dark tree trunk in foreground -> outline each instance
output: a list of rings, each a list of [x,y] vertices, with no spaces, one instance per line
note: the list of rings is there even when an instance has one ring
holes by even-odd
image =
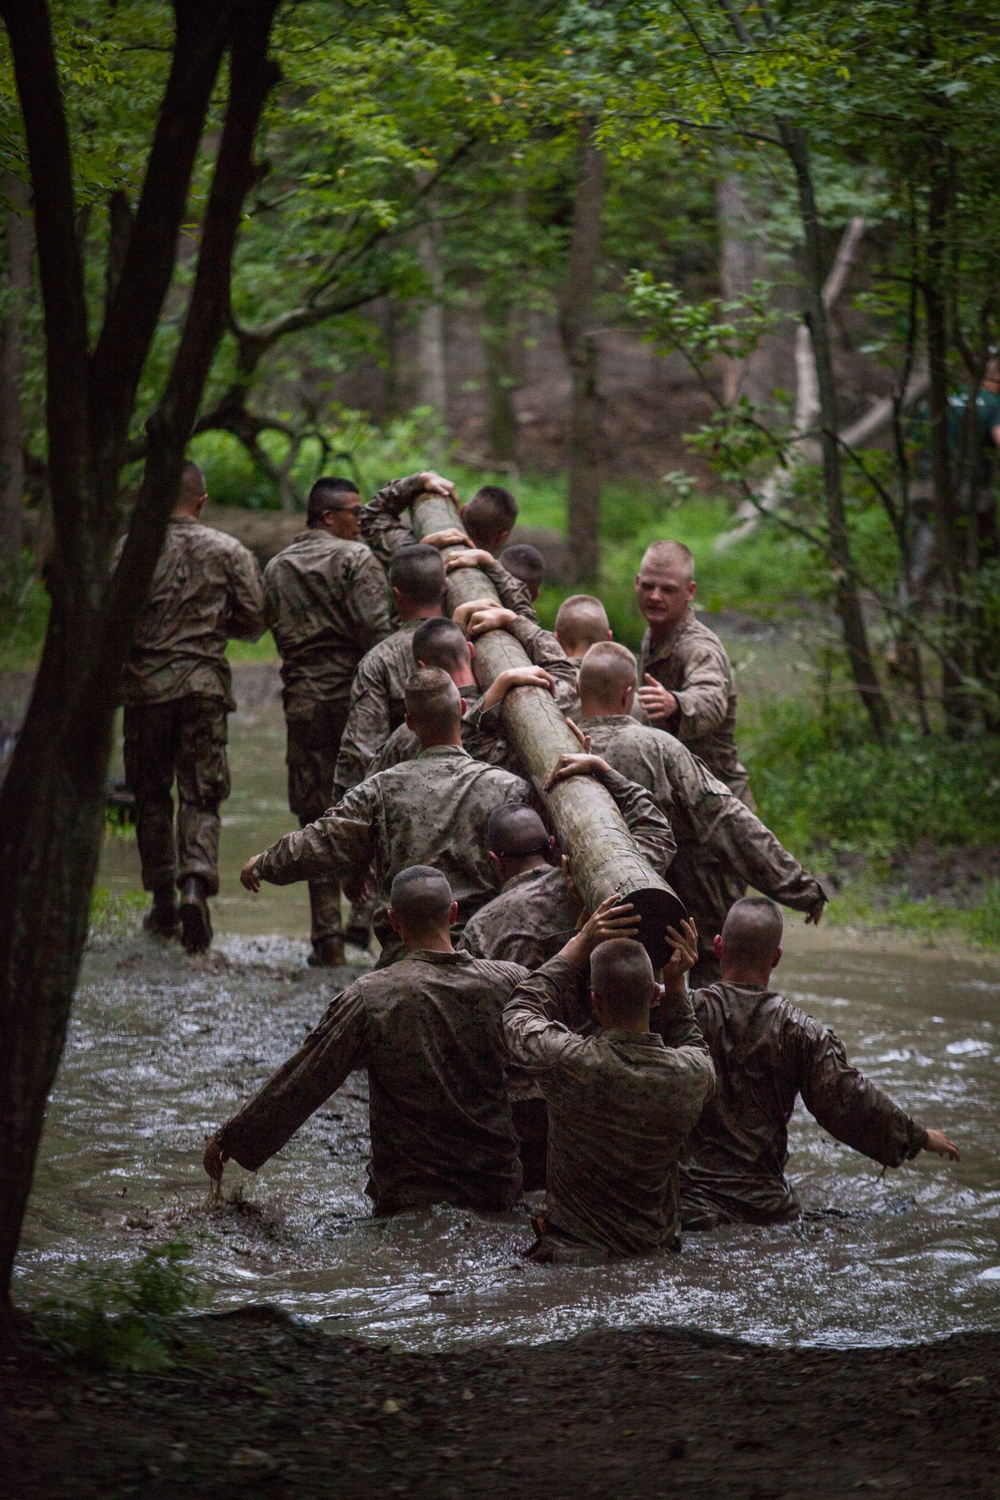
[[[835,581],[835,605],[840,621],[853,679],[869,718],[875,738],[883,743],[891,727],[891,713],[877,674],[868,639],[854,567],[844,501],[841,456],[837,436],[836,390],[833,372],[828,313],[823,297],[824,279],[819,219],[816,207],[807,141],[803,132],[781,124],[781,138],[795,171],[804,241],[803,250],[806,312],[815,360],[820,412],[822,471],[826,511],[827,545]]]
[[[578,753],[580,747],[551,696],[544,689],[525,687],[509,693],[504,701],[503,716],[506,735],[547,806],[562,849],[570,857],[575,882],[587,907],[592,910],[613,893],[632,903],[642,920],[638,936],[647,948],[655,968],[661,967],[671,955],[665,931],[685,914],[679,898],[643,857],[608,791],[591,777],[575,777],[542,794],[543,783],[563,752]],[[481,688],[487,688],[503,670],[529,665],[525,650],[508,631],[494,630],[476,640],[475,668]],[[412,508],[414,531],[419,537],[460,524],[457,511],[450,500],[425,495]],[[449,609],[496,593],[492,585],[479,569],[461,568],[448,576],[447,599]]]
[[[31,280],[32,240],[28,188],[9,171],[4,177],[4,190],[15,207],[6,213],[7,285],[10,301],[0,329],[0,566],[20,554],[24,539],[23,512],[25,476],[22,389],[24,370],[23,321]]]
[[[48,441],[55,541],[46,579],[53,603],[42,658],[23,730],[0,797],[0,1336],[14,1327],[9,1287],[48,1096],[57,1070],[87,931],[91,893],[102,838],[107,764],[121,669],[157,560],[209,366],[226,324],[233,247],[244,199],[253,177],[252,151],[263,103],[278,74],[266,53],[276,0],[176,0],[173,56],[137,210],[96,346],[89,352],[83,266],[73,194],[71,151],[45,0],[0,0],[12,54],[28,149],[46,333]],[[173,274],[176,248],[211,95],[227,47],[231,55],[229,100],[203,227],[197,270],[183,331],[161,401],[146,425],[150,452],[121,562],[111,582],[107,574],[119,523],[119,483],[140,377]]]
[[[568,536],[577,582],[596,578],[599,566],[601,418],[598,384],[598,349],[593,325],[605,184],[605,159],[593,143],[592,129],[588,126],[581,134],[576,195],[566,277],[559,313],[559,327],[571,377],[571,399],[567,438],[568,498]]]

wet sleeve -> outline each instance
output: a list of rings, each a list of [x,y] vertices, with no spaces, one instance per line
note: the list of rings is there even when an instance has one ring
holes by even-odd
[[[284,885],[298,881],[334,876],[344,880],[351,876],[361,877],[369,870],[376,851],[376,842],[373,829],[378,792],[369,781],[345,793],[338,805],[304,828],[285,835],[265,852],[260,863],[260,877],[271,884]]]
[[[671,777],[674,795],[683,803],[699,843],[738,878],[770,898],[795,910],[810,911],[827,899],[817,879],[806,871],[753,812],[695,757],[689,755]]]
[[[233,554],[230,568],[227,631],[228,636],[242,640],[255,641],[261,636],[267,625],[264,613],[264,591],[260,568],[254,555],[245,548],[240,546]]]
[[[728,671],[717,650],[706,644],[696,643],[690,648],[685,662],[683,686],[674,693],[679,710],[674,731],[681,740],[700,737],[715,731],[723,724],[727,716],[729,699],[729,682]]]
[[[836,1139],[886,1166],[896,1167],[917,1155],[926,1142],[926,1130],[919,1126],[882,1091],[848,1062],[843,1045],[830,1029],[805,1016],[798,1026],[800,1065],[799,1090],[806,1106],[821,1126]]]
[[[412,530],[402,522],[401,516],[412,501],[424,489],[419,476],[415,475],[392,481],[381,489],[363,509],[361,519],[361,536],[386,572],[398,547],[415,540]]]
[[[578,668],[566,655],[554,634],[545,630],[531,619],[520,617],[506,628],[522,646],[532,664],[548,672],[555,680],[555,702],[564,714],[576,709],[578,705]]]
[[[663,812],[658,808],[647,790],[612,769],[602,777],[602,782],[613,797],[626,824],[644,856],[658,873],[665,874],[676,853],[676,843],[670,822]]]
[[[376,675],[367,671],[362,663],[353,684],[348,717],[341,740],[335,771],[335,785],[341,789],[351,788],[362,782],[369,773],[373,760],[392,732],[390,705],[387,691]]]
[[[248,1170],[255,1170],[281,1149],[312,1113],[344,1082],[352,1070],[363,1063],[366,1043],[366,1015],[361,993],[355,984],[338,996],[300,1049],[278,1069],[251,1100],[217,1132],[222,1151]]]
[[[392,597],[386,573],[373,554],[359,558],[349,578],[345,602],[346,611],[355,630],[359,648],[366,652],[392,633],[391,615]]]
[[[527,585],[506,570],[500,561],[495,560],[492,564],[480,565],[480,569],[493,585],[503,606],[514,611],[518,617],[537,624],[537,618]]]
[[[651,1023],[668,1047],[675,1048],[686,1047],[703,1054],[711,1062],[711,1054],[696,1018],[690,993],[686,989],[682,992],[669,991],[661,997],[660,1005]]]
[[[575,966],[558,955],[519,983],[504,1009],[503,1019],[508,1048],[513,1061],[530,1072],[540,1073],[572,1067],[584,1051],[584,1040],[568,1028],[560,1017],[573,1013],[580,974]]]

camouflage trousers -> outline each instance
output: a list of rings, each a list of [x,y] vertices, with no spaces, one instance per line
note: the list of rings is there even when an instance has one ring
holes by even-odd
[[[334,772],[349,704],[345,699],[318,703],[309,718],[290,718],[286,719],[288,788],[289,808],[303,827],[319,818],[332,805]],[[341,895],[340,882],[334,877],[309,881],[311,917],[311,940],[315,944],[329,938],[342,937]]]
[[[197,875],[205,882],[209,896],[218,892],[219,806],[231,792],[227,758],[227,709],[221,700],[194,695],[166,702],[127,706],[124,712],[124,759],[127,788],[135,795],[137,807],[137,834],[144,889],[154,892]],[[175,830],[172,788],[176,780],[178,806]]]

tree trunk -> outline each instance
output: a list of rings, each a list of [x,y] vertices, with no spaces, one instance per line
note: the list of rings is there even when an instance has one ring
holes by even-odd
[[[923,285],[927,324],[930,424],[929,441],[934,504],[934,532],[944,594],[943,608],[949,636],[948,658],[942,670],[942,698],[947,732],[957,738],[963,734],[968,718],[968,703],[962,691],[963,642],[962,637],[962,593],[964,546],[961,531],[962,520],[956,506],[949,437],[948,373],[947,368],[948,344],[946,301],[944,291],[947,250],[947,225],[950,203],[950,184],[939,147],[936,151],[937,169],[932,177],[928,203],[926,276]]]
[[[4,176],[4,190],[16,207],[6,213],[8,308],[0,330],[0,567],[18,557],[24,544],[23,512],[25,479],[24,464],[24,426],[22,404],[22,385],[24,372],[23,319],[31,283],[32,237],[28,186],[8,171]]]
[[[819,223],[805,133],[781,124],[782,140],[795,172],[803,230],[806,316],[814,354],[821,434],[820,441],[827,530],[827,543],[834,574],[836,607],[854,681],[878,742],[883,743],[891,727],[891,713],[876,672],[869,645],[853,563],[844,502],[840,451],[837,438],[836,398],[827,310],[823,297],[824,283]]]
[[[591,125],[581,132],[576,195],[566,277],[559,310],[559,328],[571,376],[570,411],[567,432],[568,512],[569,549],[574,561],[576,582],[595,579],[599,571],[600,491],[602,451],[600,398],[598,388],[599,355],[593,323],[599,261],[602,213],[605,193],[605,162],[594,143]]]
[[[620,892],[642,916],[639,938],[648,949],[655,969],[661,967],[671,954],[664,932],[685,914],[678,897],[641,855],[610,794],[592,778],[574,778],[546,793],[542,791],[545,780],[563,752],[578,753],[580,747],[548,692],[537,688],[520,688],[506,695],[503,714],[506,734],[548,809],[562,849],[570,858],[576,884],[589,911],[609,896]],[[484,689],[505,669],[529,665],[527,655],[512,635],[498,629],[477,639],[475,661],[476,678]],[[426,496],[412,506],[413,527],[419,537],[460,524],[456,508],[448,499]],[[496,595],[491,583],[478,569],[462,568],[448,575],[447,604],[452,611],[461,603]]]
[[[83,268],[74,215],[70,148],[45,0],[0,0],[10,40],[29,151],[46,328],[49,454],[56,537],[48,578],[52,604],[45,645],[27,717],[0,798],[0,1336],[13,1328],[10,1279],[50,1089],[60,1057],[87,930],[91,893],[103,832],[106,771],[122,664],[155,567],[205,380],[225,325],[233,244],[252,171],[252,146],[263,102],[277,75],[266,57],[274,0],[220,0],[214,5],[178,0],[173,63],[161,107],[129,247],[95,352],[89,359]],[[108,568],[117,522],[119,479],[138,382],[169,286],[194,162],[231,25],[233,29],[228,107],[201,238],[197,271],[182,335],[160,404],[148,423],[150,455],[121,560],[110,582]]]
[[[487,282],[483,302],[481,327],[486,370],[486,401],[487,455],[490,460],[507,465],[517,463],[518,425],[512,396],[520,383],[517,356],[517,336],[514,324],[515,310],[504,280],[494,277]]]
[[[771,281],[774,276],[773,256],[766,253],[766,242],[761,226],[761,215],[747,190],[747,181],[742,173],[727,170],[716,186],[716,213],[719,237],[719,272],[720,288],[724,299],[734,301],[749,297],[755,281]],[[772,401],[775,387],[787,388],[787,367],[792,354],[789,324],[784,324],[779,332],[767,336],[743,359],[725,358],[723,368],[723,397],[726,405],[732,405],[740,395],[746,396],[755,407],[765,407]],[[780,306],[787,306],[789,295],[787,287],[776,287],[774,295]],[[790,268],[783,257],[781,269],[787,282]]]
[[[430,288],[431,299],[419,314],[418,329],[418,404],[432,408],[444,426],[447,421],[447,400],[444,313],[444,278],[441,254],[441,227],[434,219],[420,226],[417,232],[418,259]]]

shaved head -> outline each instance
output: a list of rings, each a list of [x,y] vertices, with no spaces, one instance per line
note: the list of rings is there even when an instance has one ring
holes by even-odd
[[[192,460],[187,460],[183,466],[174,507],[176,513],[197,516],[200,512],[202,499],[206,492],[204,473],[199,465]]]
[[[390,568],[390,582],[416,606],[440,604],[443,598],[446,579],[444,563],[440,551],[435,547],[417,543],[407,543],[399,548],[393,558]]]
[[[682,543],[670,540],[664,540],[653,544],[645,551],[640,568],[640,575],[644,571],[671,569],[677,569],[685,582],[693,580],[695,573],[694,557],[690,549]]]
[[[426,667],[436,667],[448,672],[468,666],[470,659],[468,644],[463,631],[452,620],[443,618],[432,618],[421,623],[414,632],[412,646],[414,660],[421,663]]]
[[[601,943],[595,948],[591,957],[591,988],[602,1004],[607,1020],[635,1021],[648,1012],[654,995],[655,985],[651,962],[645,947],[634,939],[616,938]]]
[[[540,552],[533,546],[523,543],[518,543],[504,549],[500,557],[500,561],[507,571],[527,585],[533,597],[536,597],[543,579],[545,568],[544,560]]]
[[[448,880],[441,872],[431,866],[417,865],[402,870],[393,879],[390,896],[390,908],[399,923],[416,933],[437,929],[448,924],[448,918],[453,896]]]
[[[521,805],[507,805],[495,808],[488,819],[487,834],[489,850],[498,856],[518,858],[536,854],[547,854],[549,850],[549,836],[539,814],[532,809]]]
[[[461,696],[450,675],[440,667],[417,668],[407,681],[404,691],[404,702],[406,713],[421,740],[430,739],[458,728],[461,722]]]
[[[635,659],[629,649],[617,643],[604,641],[592,646],[584,657],[579,670],[579,692],[581,699],[605,712],[620,712],[624,693],[637,685],[638,677]]]
[[[567,655],[581,656],[595,643],[608,641],[610,629],[607,613],[601,601],[593,595],[578,594],[569,597],[563,601],[556,615],[555,632],[559,641]]]
[[[767,897],[744,897],[736,902],[729,911],[722,932],[722,950],[727,960],[739,964],[755,967],[774,964],[783,934],[783,919],[779,907]]]
[[[461,518],[466,531],[476,545],[495,552],[514,526],[519,512],[516,500],[510,492],[501,486],[487,485],[482,487],[462,509]]]

